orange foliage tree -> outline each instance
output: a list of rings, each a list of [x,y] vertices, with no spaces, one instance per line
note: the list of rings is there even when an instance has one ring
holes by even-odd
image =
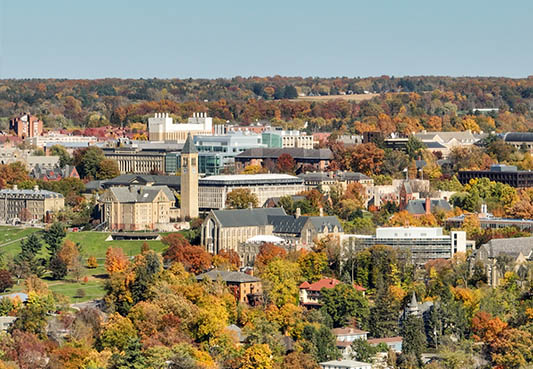
[[[130,264],[128,258],[124,252],[122,248],[117,248],[109,247],[106,253],[105,267],[108,273],[111,274],[123,272],[129,268]]]

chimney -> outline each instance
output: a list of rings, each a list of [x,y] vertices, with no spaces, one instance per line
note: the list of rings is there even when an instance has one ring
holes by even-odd
[[[18,190],[18,186],[17,185],[13,185],[13,190]]]
[[[296,212],[295,217],[298,218],[301,216],[301,209],[298,207],[296,210]]]
[[[248,203],[248,207],[251,211],[253,208],[252,202],[250,202]]]
[[[429,197],[426,197],[425,202],[425,210],[426,214],[430,214],[431,212],[431,201]]]
[[[323,217],[324,216],[323,212],[323,208],[321,206],[319,209],[319,213],[320,217]]]
[[[35,191],[39,191],[39,189],[38,185],[35,185],[33,189]]]

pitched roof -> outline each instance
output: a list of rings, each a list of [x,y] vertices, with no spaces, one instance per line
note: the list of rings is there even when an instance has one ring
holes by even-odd
[[[309,218],[312,223],[319,233],[323,233],[324,228],[328,228],[328,232],[332,232],[335,226],[338,230],[340,232],[344,231],[341,224],[336,216],[310,216]]]
[[[269,216],[268,219],[270,225],[271,223],[274,227],[274,233],[283,234],[300,234],[302,230],[308,219],[309,218],[305,216],[301,216],[297,218],[293,216],[289,215],[284,215],[280,216]]]
[[[520,253],[527,258],[533,258],[533,237],[521,237],[519,238],[514,238],[492,239],[487,243],[481,246],[481,248],[485,248],[487,250],[489,258],[496,258],[497,256],[504,255],[518,256]]]
[[[403,342],[403,337],[399,336],[394,336],[396,337],[391,337],[377,338],[369,339],[366,341],[370,344],[388,343]]]
[[[362,330],[352,327],[344,327],[340,328],[336,328],[332,329],[332,333],[335,335],[349,335],[356,334],[360,335],[370,333],[367,331]]]
[[[410,200],[407,205],[406,208],[407,211],[412,214],[418,214],[418,215],[426,213],[426,203],[425,199],[417,199],[415,200]],[[448,211],[452,210],[451,206],[446,200],[442,199],[430,199],[430,212],[437,208],[440,208],[445,211]]]
[[[223,281],[227,283],[243,283],[256,282],[260,281],[260,279],[245,273],[234,271],[226,271],[214,269],[213,270],[197,275],[196,278],[199,281],[206,279],[213,281],[219,280]]]
[[[284,210],[281,208],[255,208],[253,209],[236,209],[216,210],[212,210],[212,213],[217,220],[225,227],[239,227],[254,226],[269,225],[268,216],[281,216],[286,215]]]
[[[306,288],[301,285],[300,286],[301,289],[306,289],[312,291],[319,291],[323,288],[325,288],[329,289],[333,288],[337,285],[342,283],[341,281],[331,278],[324,278],[316,282],[312,283]]]
[[[265,205],[268,203],[272,203],[276,206],[279,206],[279,199],[280,201],[281,197],[270,197],[265,201]],[[306,197],[301,195],[289,195],[290,198],[294,201],[301,201],[306,199]]]
[[[182,154],[198,153],[198,151],[194,143],[191,135],[189,131],[186,141],[182,149]]]
[[[110,190],[113,195],[114,195],[118,202],[123,203],[129,203],[133,202],[140,203],[152,203],[161,190],[170,201],[175,201],[175,196],[170,189],[166,186],[131,186],[129,187],[111,187]]]

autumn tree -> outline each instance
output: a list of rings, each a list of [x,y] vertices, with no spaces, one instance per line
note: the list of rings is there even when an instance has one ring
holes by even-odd
[[[294,159],[291,155],[287,153],[283,153],[277,158],[276,165],[277,170],[281,173],[285,173],[292,174],[294,173],[296,167],[296,163]]]
[[[242,174],[256,174],[265,173],[268,171],[260,165],[248,165],[243,169]]]
[[[314,282],[320,280],[323,274],[328,268],[327,256],[326,256],[325,252],[309,252],[302,255],[298,258],[298,264],[299,264],[303,279],[310,282]]]
[[[30,178],[24,164],[20,162],[15,162],[8,164],[0,164],[0,188],[11,187],[25,181],[29,181]]]
[[[249,207],[251,203],[252,208],[255,208],[259,206],[257,195],[253,193],[248,189],[236,189],[229,192],[226,197],[226,207],[233,209],[245,209]]]
[[[298,298],[299,291],[298,287],[300,280],[300,270],[297,263],[282,259],[276,258],[267,264],[261,274],[269,300],[277,306],[280,307],[287,303],[297,304]]]
[[[163,253],[164,262],[179,262],[189,271],[196,274],[202,273],[210,267],[212,262],[212,256],[199,246],[191,246],[189,242],[179,233],[173,233],[163,237],[163,243],[169,246]]]
[[[127,270],[130,264],[128,258],[124,252],[122,248],[117,248],[109,247],[106,252],[106,256],[105,265],[107,271],[111,276],[111,274],[123,272]]]
[[[284,258],[287,254],[286,250],[279,246],[277,246],[272,243],[266,242],[260,246],[258,255],[256,257],[255,261],[255,265],[260,271],[273,260],[276,258]]]
[[[9,271],[4,269],[0,269],[0,292],[4,292],[8,289],[12,287],[13,287],[14,283],[15,283],[10,272]]]
[[[355,290],[355,288],[349,285],[341,283],[332,288],[324,288],[321,290],[322,300],[322,310],[331,317],[334,327],[342,327],[352,318],[356,320],[359,327],[366,327],[367,325],[370,312],[367,299],[363,296],[361,292]]]
[[[272,358],[272,353],[268,345],[264,344],[257,344],[251,346],[245,350],[243,355],[240,360],[240,369],[272,369],[274,364]]]

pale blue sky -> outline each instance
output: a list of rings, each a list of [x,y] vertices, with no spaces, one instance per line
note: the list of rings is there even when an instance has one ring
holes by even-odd
[[[21,0],[0,0],[0,78],[32,78],[36,77],[85,78],[117,77],[124,78],[172,78],[203,77],[208,78],[257,75],[310,76],[353,76],[406,75],[499,76],[522,77],[533,74],[533,0],[501,1],[456,0],[436,1],[382,0],[260,1],[194,1],[52,0],[27,1]]]

